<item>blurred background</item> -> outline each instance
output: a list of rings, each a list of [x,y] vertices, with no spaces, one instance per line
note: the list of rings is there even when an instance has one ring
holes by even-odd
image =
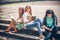
[[[60,25],[60,0],[0,0],[0,19],[6,20],[4,19],[10,20],[11,15],[15,17],[15,19],[19,16],[17,16],[19,12],[19,10],[17,10],[21,7],[25,8],[27,6],[31,6],[32,10],[33,17],[34,15],[40,18],[42,22],[46,12],[46,10],[51,9],[52,9],[57,17],[59,27]],[[5,37],[1,37],[0,35],[0,39],[1,38],[7,39]],[[60,37],[60,36],[56,36],[59,37]],[[5,23],[4,25],[6,25]],[[0,25],[1,25],[1,24],[0,23]],[[9,24],[8,23],[8,25],[9,25]],[[60,32],[59,33],[60,35]],[[9,38],[8,37],[8,39],[9,39]],[[11,40],[12,40],[12,39],[11,38]],[[59,40],[60,40],[60,39],[59,38]]]
[[[58,19],[58,23],[60,23],[60,1],[33,1],[33,2],[17,2],[17,3],[9,3],[11,0],[10,1],[8,1],[8,3],[0,5],[0,15],[4,16],[5,17],[9,18],[12,15],[15,16],[16,19],[18,14],[18,9],[19,9],[19,7],[22,7],[25,8],[25,6],[31,6],[32,9],[32,14],[35,15],[38,17],[42,20],[45,15],[46,10],[51,9],[54,11],[55,14],[55,13]],[[7,0],[4,0],[4,2],[7,2]],[[13,2],[14,0],[12,0]],[[15,0],[16,2],[17,0]],[[21,1],[21,0],[18,0]],[[24,1],[24,0],[23,0]],[[16,16],[15,15],[16,15]]]

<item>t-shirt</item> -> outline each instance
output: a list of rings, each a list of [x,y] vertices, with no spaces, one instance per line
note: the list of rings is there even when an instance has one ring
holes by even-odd
[[[27,17],[31,15],[27,12],[26,11],[23,15],[24,23],[28,21],[30,20],[27,20]]]
[[[53,25],[53,18],[51,17],[46,16],[48,17],[46,17],[47,27],[52,27]]]
[[[26,18],[29,16],[32,16],[27,12],[26,11],[23,15],[24,23],[29,21],[30,20]],[[23,25],[25,25],[30,24],[34,21],[32,21],[26,24]]]

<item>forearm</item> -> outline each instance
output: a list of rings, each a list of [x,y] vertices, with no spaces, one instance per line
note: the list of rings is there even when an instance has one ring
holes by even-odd
[[[28,20],[30,21],[24,22],[26,24],[32,21],[33,20]]]

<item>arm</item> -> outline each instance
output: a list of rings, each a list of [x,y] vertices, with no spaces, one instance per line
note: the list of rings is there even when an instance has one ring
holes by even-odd
[[[30,22],[32,21],[30,20],[26,22],[24,23],[26,24]]]
[[[43,21],[43,25],[42,28],[45,27],[46,29],[46,19],[44,17]]]
[[[31,22],[32,21],[31,17],[26,18],[28,19],[27,23],[26,21],[25,24]]]
[[[23,22],[23,18],[17,18],[16,22],[20,24],[21,23]]]
[[[42,30],[46,31],[44,30],[48,28],[46,26],[46,22],[45,18],[43,19]]]
[[[55,17],[55,21],[53,27],[52,25],[52,30],[57,24],[57,17]]]
[[[46,19],[43,20],[43,24],[42,28],[44,29],[51,30],[50,28],[47,28],[46,23]]]
[[[31,22],[31,19],[27,19],[27,16],[30,16],[30,14],[26,13],[23,14],[24,23],[26,24],[27,23]],[[32,16],[32,15],[31,16]]]

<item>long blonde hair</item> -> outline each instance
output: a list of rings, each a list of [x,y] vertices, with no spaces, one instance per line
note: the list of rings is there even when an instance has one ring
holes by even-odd
[[[26,12],[28,7],[29,7],[30,11],[29,14],[32,15],[32,13],[31,6],[26,6],[25,8],[25,12]]]

